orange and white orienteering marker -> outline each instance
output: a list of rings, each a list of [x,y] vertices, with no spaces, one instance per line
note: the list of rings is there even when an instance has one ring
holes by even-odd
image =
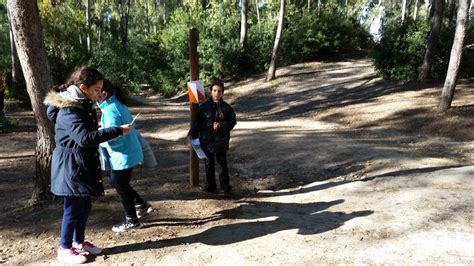
[[[197,104],[205,100],[205,93],[203,85],[203,82],[200,80],[197,80],[193,81],[187,82],[187,89],[190,103],[191,102]]]

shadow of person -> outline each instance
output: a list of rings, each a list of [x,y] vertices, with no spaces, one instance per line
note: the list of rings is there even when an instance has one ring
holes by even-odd
[[[285,196],[302,194],[309,193],[322,190],[331,188],[337,186],[343,185],[349,183],[354,182],[356,181],[346,180],[341,180],[339,181],[334,181],[326,182],[319,184],[315,185],[311,184],[312,185],[307,185],[304,187],[292,189],[285,191],[260,192],[257,194],[248,197],[255,198],[260,198],[281,196]]]
[[[298,204],[300,203],[282,203],[250,201],[245,201],[238,207],[234,209],[221,211],[217,213],[221,217],[238,220],[233,223],[212,227],[193,235],[176,238],[123,245],[105,249],[103,254],[108,255],[147,249],[155,249],[184,244],[201,243],[209,245],[225,245],[253,239],[278,232],[286,230],[298,229],[298,234],[307,235],[322,233],[339,227],[347,221],[357,217],[368,216],[374,212],[370,210],[358,211],[347,213],[322,211],[332,206],[343,203],[344,199],[334,200],[335,201]],[[250,221],[239,222],[240,218]]]

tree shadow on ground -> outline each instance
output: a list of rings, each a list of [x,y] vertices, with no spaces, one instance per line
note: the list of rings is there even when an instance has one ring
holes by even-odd
[[[298,234],[303,235],[313,235],[329,231],[339,227],[349,220],[359,217],[371,215],[374,212],[370,210],[356,211],[350,213],[322,211],[332,206],[343,203],[345,200],[340,199],[328,202],[320,202],[300,204],[298,203],[282,203],[250,201],[243,201],[238,208],[222,211],[215,214],[218,216],[228,219],[246,219],[254,221],[237,222],[230,224],[220,225],[212,227],[194,235],[170,239],[122,245],[117,246],[104,250],[104,255],[111,255],[126,252],[149,249],[156,249],[185,244],[202,243],[208,245],[226,245],[249,240],[287,230],[298,229]]]
[[[474,105],[464,105],[450,108],[447,113],[443,114],[438,113],[434,107],[419,107],[406,110],[398,111],[387,117],[369,122],[361,125],[357,128],[366,129],[382,125],[396,129],[402,132],[418,134],[422,133],[433,134],[453,139],[473,139],[472,133],[474,128],[474,124],[470,121],[474,116]],[[327,121],[335,121],[331,119],[324,119]]]
[[[373,180],[377,178],[390,177],[405,176],[409,175],[418,174],[429,173],[441,170],[456,168],[468,166],[469,165],[463,165],[459,164],[461,165],[453,165],[434,167],[417,168],[398,171],[389,172],[384,174],[372,176],[369,176],[359,180],[357,181],[369,181]]]
[[[317,71],[306,73],[296,73],[290,75],[298,75],[302,76],[303,80],[293,85],[291,90],[275,92],[270,93],[269,89],[288,86],[283,78],[277,82],[277,84],[267,89],[261,89],[256,91],[252,94],[236,98],[233,104],[236,111],[248,119],[253,119],[278,120],[302,115],[319,110],[323,110],[334,107],[341,107],[350,105],[375,101],[378,97],[394,93],[409,91],[417,91],[432,87],[435,83],[413,83],[405,84],[398,82],[381,80],[374,74],[369,74],[361,75],[357,68],[355,68],[347,73],[326,73],[326,71]],[[317,80],[310,81],[306,80],[304,76],[312,76]],[[332,70],[346,70],[351,68],[346,67]],[[333,79],[336,82],[330,83],[323,83]],[[261,85],[264,87],[268,85]]]

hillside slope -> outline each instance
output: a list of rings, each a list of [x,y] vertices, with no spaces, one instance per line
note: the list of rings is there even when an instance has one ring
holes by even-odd
[[[106,190],[106,196],[94,201],[87,237],[96,244],[107,248],[104,255],[90,259],[93,264],[231,265],[318,264],[413,264],[474,264],[474,229],[473,134],[474,96],[472,83],[462,84],[457,88],[452,110],[446,115],[438,115],[435,111],[441,84],[400,84],[382,80],[376,76],[370,61],[362,59],[337,62],[317,62],[293,65],[277,70],[277,80],[266,83],[263,75],[229,84],[224,96],[235,108],[239,122],[233,131],[229,159],[235,196],[230,200],[224,200],[221,194],[213,195],[204,193],[188,184],[188,148],[185,139],[189,125],[189,106],[184,96],[166,100],[159,97],[141,98],[144,105],[131,107],[132,113],[142,112],[137,127],[150,142],[159,162],[158,168],[154,170],[137,168],[134,173],[134,185],[158,210],[143,220],[144,228],[118,236],[109,229],[121,219],[122,211],[117,195],[109,186]],[[12,264],[56,264],[55,256],[58,242],[62,202],[58,200],[34,207],[23,207],[28,200],[32,185],[35,132],[19,130],[1,135],[0,141],[0,202],[1,214],[0,261]],[[7,115],[31,123],[31,112],[16,112]],[[204,171],[201,163],[201,183]]]

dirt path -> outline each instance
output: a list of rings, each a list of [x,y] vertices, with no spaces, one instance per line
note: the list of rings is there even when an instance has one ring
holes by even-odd
[[[189,122],[189,108],[184,96],[167,100],[156,97],[141,98],[145,106],[131,108],[132,112],[143,112],[137,126],[150,142],[160,164],[156,171],[137,168],[135,186],[159,211],[144,219],[145,228],[117,236],[109,228],[120,220],[121,210],[116,193],[108,187],[106,196],[95,201],[87,234],[96,244],[106,247],[105,255],[96,257],[92,264],[254,265],[259,264],[387,264],[474,264],[474,220],[473,143],[474,87],[471,82],[458,85],[452,110],[444,117],[434,113],[441,84],[400,84],[379,80],[367,59],[342,62],[310,63],[290,66],[277,71],[278,79],[269,83],[263,83],[263,77],[256,76],[231,85],[224,97],[233,104],[238,116],[238,123],[233,133],[229,157],[232,179],[236,196],[231,200],[225,200],[219,195],[204,194],[188,184],[188,147],[184,144]],[[24,208],[32,187],[35,135],[28,126],[21,126],[14,132],[0,134],[0,207],[1,211],[0,262],[11,264],[54,264],[61,218],[61,200],[32,208]],[[31,115],[27,112],[8,113],[26,125],[31,124]]]

